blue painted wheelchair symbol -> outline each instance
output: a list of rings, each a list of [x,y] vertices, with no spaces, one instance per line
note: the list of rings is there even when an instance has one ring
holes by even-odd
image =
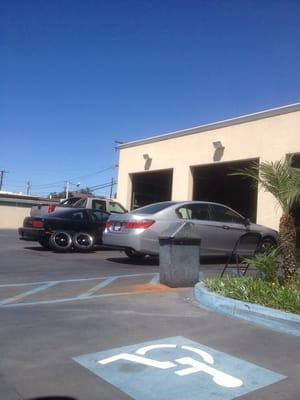
[[[73,359],[136,400],[198,400],[201,392],[201,398],[212,400],[216,399],[231,400],[237,397],[284,379],[284,376],[268,370],[182,337],[172,337],[159,340],[77,357]]]

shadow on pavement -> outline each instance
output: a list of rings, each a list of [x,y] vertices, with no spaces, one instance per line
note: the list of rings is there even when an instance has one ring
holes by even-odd
[[[125,256],[126,257],[113,257],[107,258],[107,260],[112,262],[130,265],[149,265],[153,266],[159,265],[159,258],[157,257],[146,257],[142,259],[138,260],[132,260]]]
[[[44,397],[38,397],[27,399],[28,400],[76,400],[76,399],[72,397],[58,396],[48,396]]]
[[[82,251],[75,249],[70,249],[66,251],[56,251],[50,248],[46,248],[39,245],[34,245],[30,246],[27,246],[23,248],[26,250],[30,250],[42,252],[51,252],[59,254],[67,254],[74,253],[87,254],[91,254],[103,251],[108,251],[106,250],[112,251],[116,251],[111,249],[98,245],[100,246],[98,246],[96,245],[92,250],[88,251]]]

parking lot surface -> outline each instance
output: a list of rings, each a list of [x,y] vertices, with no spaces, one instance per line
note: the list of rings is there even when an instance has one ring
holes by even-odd
[[[179,399],[184,400],[205,399],[249,399],[295,400],[300,398],[299,369],[300,341],[298,337],[265,329],[237,319],[224,317],[202,307],[194,300],[192,288],[171,289],[159,284],[159,266],[157,260],[148,259],[141,263],[131,263],[122,253],[100,248],[90,254],[78,253],[59,254],[44,250],[33,242],[20,242],[15,231],[0,231],[0,400],[14,400],[64,396],[77,400],[124,399]],[[200,276],[213,275],[219,269],[212,265],[201,265]]]

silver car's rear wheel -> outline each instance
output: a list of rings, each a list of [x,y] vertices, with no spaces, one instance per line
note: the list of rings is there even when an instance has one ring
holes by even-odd
[[[131,249],[128,249],[124,250],[124,251],[128,258],[129,258],[134,261],[142,260],[145,256],[144,254],[137,252]]]
[[[57,251],[61,252],[69,250],[72,246],[73,241],[71,236],[68,232],[62,231],[58,231],[53,233],[52,234],[49,241],[51,248]]]
[[[94,238],[90,235],[86,233],[82,232],[80,232],[75,234],[73,240],[74,247],[81,251],[88,251],[92,249],[94,244]]]

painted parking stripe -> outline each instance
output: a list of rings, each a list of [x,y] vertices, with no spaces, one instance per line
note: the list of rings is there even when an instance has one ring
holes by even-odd
[[[149,283],[153,285],[158,284],[160,279],[160,276],[158,272],[157,275],[156,273],[152,279],[151,279]]]
[[[23,287],[37,285],[36,288],[23,292],[15,296],[0,301],[0,307],[17,307],[37,305],[62,303],[80,300],[86,300],[96,298],[115,296],[122,296],[127,295],[140,294],[141,292],[137,291],[127,290],[119,293],[115,292],[111,293],[101,293],[101,289],[105,288],[118,279],[123,278],[127,279],[139,277],[145,277],[145,283],[147,283],[151,286],[159,282],[157,282],[159,275],[156,273],[146,273],[144,274],[132,274],[109,276],[93,278],[72,279],[56,281],[46,281],[12,284],[0,285],[0,288],[4,288]],[[56,285],[63,284],[69,284],[81,282],[91,282],[94,281],[100,281],[100,282],[85,292],[76,296],[44,300],[17,302],[18,301],[29,296],[46,290]],[[145,288],[143,289],[143,293],[151,292],[150,286],[149,289]],[[99,290],[100,294],[95,294]],[[68,293],[68,287],[65,292]],[[148,277],[152,277],[150,281]],[[72,289],[71,285],[70,289]]]
[[[52,300],[39,301],[33,302],[17,303],[7,304],[3,304],[3,306],[0,302],[0,307],[10,308],[19,307],[38,305],[42,305],[60,303],[71,302],[79,300],[88,300],[105,297],[123,296],[134,295],[139,295],[142,293],[140,292],[133,292],[127,291],[129,292],[115,293],[105,293],[97,295],[94,295],[86,297],[80,297],[64,298]],[[147,290],[143,291],[143,293],[153,293],[149,288],[148,292]]]
[[[285,379],[286,376],[225,353],[215,349],[180,336],[177,336],[113,349],[74,357],[74,361],[136,400],[197,400],[201,399],[218,400],[232,400]]]
[[[78,299],[89,297],[91,296],[99,290],[106,287],[111,283],[118,279],[118,277],[111,277],[104,280],[104,281],[91,288],[86,292],[78,296]]]
[[[1,284],[0,287],[16,287],[37,285],[44,284],[53,283],[51,282],[59,283],[78,282],[85,281],[100,280],[107,279],[111,278],[113,276],[102,276],[104,277],[83,278],[65,280],[53,281],[43,281],[24,283],[19,283],[13,284],[15,283],[5,284]],[[139,274],[132,274],[118,275],[114,275],[113,277],[120,278],[126,278],[144,276],[152,276],[155,274],[153,273],[141,273]]]
[[[6,299],[1,301],[0,304],[1,305],[7,305],[7,304],[15,302],[26,297],[43,291],[54,286],[60,282],[54,281],[53,282],[45,284],[31,290],[27,291],[15,296]]]

